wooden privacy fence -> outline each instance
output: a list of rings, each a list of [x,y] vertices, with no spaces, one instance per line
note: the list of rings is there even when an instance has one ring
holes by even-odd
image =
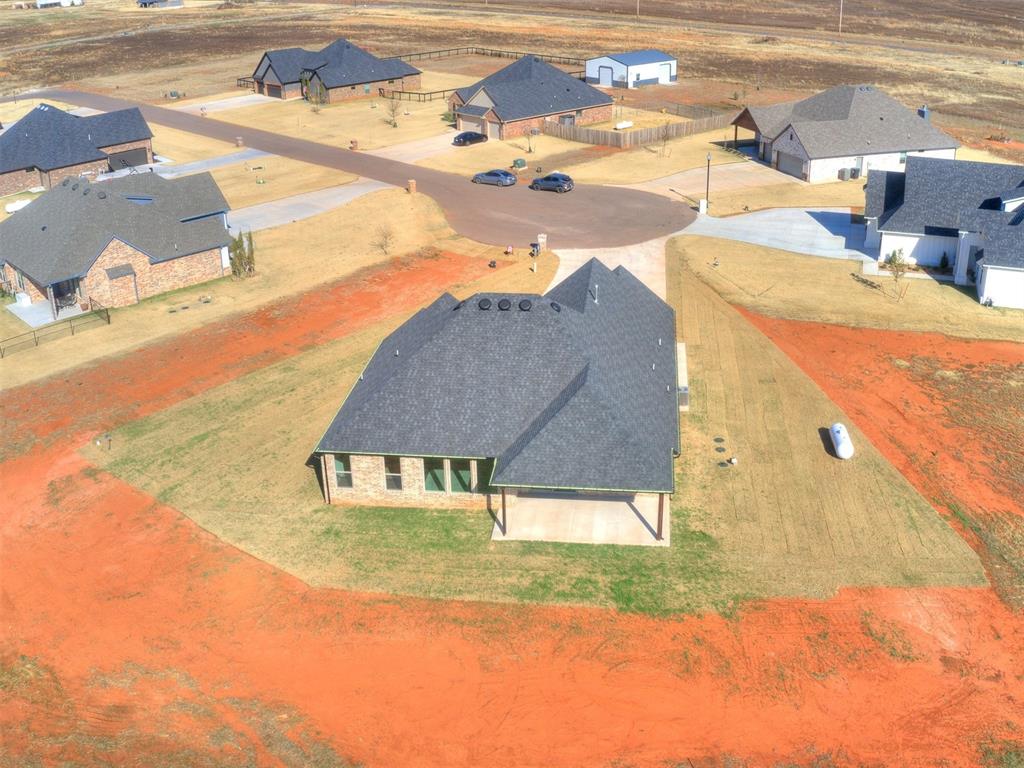
[[[666,125],[634,130],[619,131],[596,129],[579,126],[562,124],[554,121],[546,121],[542,123],[542,130],[545,134],[568,140],[597,145],[610,146],[625,149],[644,145],[664,140],[671,140],[725,127],[731,124],[735,114],[720,114],[712,117],[698,119],[683,123],[670,123]]]
[[[543,60],[553,64],[559,64],[575,66],[585,66],[585,59],[576,57],[542,54],[531,54],[527,52],[488,48],[476,46],[463,47],[404,54],[388,58],[406,61],[414,61],[428,59],[437,59],[465,55],[478,55],[505,58],[520,58],[530,55],[534,55]]]
[[[94,300],[90,300],[90,310],[83,314],[47,325],[19,335],[0,340],[0,358],[21,350],[35,347],[44,342],[67,336],[73,336],[85,329],[100,324],[111,324],[110,311]]]

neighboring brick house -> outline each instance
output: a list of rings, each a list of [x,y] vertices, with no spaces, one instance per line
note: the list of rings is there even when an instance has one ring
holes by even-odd
[[[286,99],[305,97],[307,92],[318,95],[321,101],[331,103],[377,94],[379,88],[394,90],[416,90],[420,88],[420,71],[399,59],[380,59],[341,37],[318,52],[297,48],[282,49],[265,52],[253,74],[256,92],[266,95]]]
[[[545,120],[574,125],[585,125],[612,119],[613,98],[533,55],[527,55],[477,83],[457,90],[449,99],[450,110],[456,115],[457,130],[479,132],[493,139],[506,140],[526,135],[533,129],[540,129]]]
[[[757,107],[747,107],[734,119],[733,124],[753,131],[759,157],[780,171],[812,183],[864,176],[871,170],[901,170],[909,155],[955,159],[958,142],[932,125],[926,107],[915,112],[871,85],[845,85],[832,88],[800,101]]]
[[[544,295],[479,293],[462,302],[447,293],[412,317],[382,342],[313,452],[319,459],[323,493],[328,503],[400,506],[493,508],[499,496],[501,512],[518,497],[537,492],[572,492],[577,499],[592,496],[632,499],[638,494],[671,494],[674,489],[673,459],[679,452],[675,319],[673,310],[625,268],[610,270],[594,258]]]
[[[47,302],[53,319],[59,319],[60,310],[95,301],[107,307],[127,306],[154,295],[217,278],[231,272],[226,248],[230,240],[226,227],[227,203],[209,172],[169,180],[148,172],[100,182],[67,179],[0,224],[4,263],[0,264],[0,278],[33,302]]]
[[[152,162],[152,134],[138,107],[85,117],[77,117],[47,104],[40,104],[0,134],[0,196],[18,193],[34,187],[52,188],[66,178],[97,174],[132,166],[144,165]]]

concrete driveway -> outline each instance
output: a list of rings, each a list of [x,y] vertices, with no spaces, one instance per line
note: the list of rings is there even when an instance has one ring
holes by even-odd
[[[287,224],[326,212],[345,204],[361,196],[391,186],[378,181],[362,179],[351,183],[312,192],[304,193],[236,210],[230,211],[227,216],[229,228],[234,232],[240,231],[257,231]]]
[[[590,248],[633,244],[668,235],[685,227],[696,217],[687,205],[641,190],[580,184],[573,192],[563,195],[530,191],[526,186],[501,189],[471,187],[464,177],[322,143],[202,117],[180,111],[102,95],[67,89],[46,89],[33,95],[106,111],[139,106],[147,121],[229,142],[240,136],[247,147],[348,172],[367,178],[403,187],[409,179],[417,179],[419,190],[439,203],[454,230],[469,238],[486,244],[524,246],[536,240],[537,233],[548,233],[550,246]]]
[[[492,541],[538,541],[592,544],[609,544],[666,547],[670,545],[669,498],[665,499],[663,537],[660,541],[656,537],[658,497],[654,495],[618,496],[576,496],[564,494],[536,495],[518,496],[506,512],[506,532],[496,521],[492,531]]]
[[[779,208],[720,218],[702,215],[681,234],[702,235],[739,241],[804,254],[832,258],[865,260],[869,256],[863,249],[865,226],[851,224],[850,208],[827,208],[815,209]]]
[[[380,149],[366,151],[366,154],[407,163],[414,163],[420,160],[435,156],[453,149],[452,140],[459,133],[452,129],[439,135],[411,141]]]
[[[736,162],[711,166],[710,180],[712,201],[716,192],[720,192],[788,183],[799,185],[807,183],[750,159]],[[707,172],[706,166],[681,172],[657,179],[632,185],[626,185],[627,188],[658,194],[677,200],[688,198],[695,201],[706,196]]]
[[[197,102],[180,105],[169,105],[168,108],[196,115],[202,114],[204,107],[207,114],[270,102],[280,102],[280,99],[254,93],[247,93],[236,96],[207,102]]]
[[[665,236],[631,246],[587,249],[554,249],[554,253],[559,257],[558,269],[550,287],[556,285],[592,258],[596,258],[611,269],[623,265],[662,299],[666,298],[667,292],[665,254],[665,245],[670,236]]]

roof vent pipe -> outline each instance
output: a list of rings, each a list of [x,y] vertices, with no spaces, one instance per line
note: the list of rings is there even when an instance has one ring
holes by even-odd
[[[599,284],[595,283],[593,288],[590,292],[591,295],[595,304],[599,304],[598,298],[599,288]]]

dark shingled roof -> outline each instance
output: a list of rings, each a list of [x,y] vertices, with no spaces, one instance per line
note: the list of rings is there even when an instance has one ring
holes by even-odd
[[[673,457],[679,450],[674,311],[621,265],[613,271],[594,259],[543,296],[487,293],[460,302],[447,293],[419,312],[383,341],[316,448],[317,452],[495,458],[494,484],[500,486],[662,492],[673,491]],[[506,311],[498,306],[503,298],[511,303]],[[487,310],[479,308],[484,299],[492,302]]]
[[[399,59],[380,59],[342,37],[318,51],[309,51],[299,48],[278,49],[264,53],[282,84],[301,82],[304,72],[316,72],[325,86],[331,88],[399,78],[419,74],[419,70]]]
[[[99,148],[152,138],[152,134],[138,107],[85,117],[77,117],[47,104],[40,104],[0,135],[0,173],[35,168],[45,171],[104,159],[107,155]]]
[[[527,55],[471,86],[458,89],[457,93],[464,102],[468,102],[483,89],[494,105],[493,110],[502,122],[506,122],[605,105],[613,103],[612,97],[604,93],[533,55]]]
[[[111,240],[118,239],[142,251],[155,263],[226,245],[230,238],[219,214],[228,210],[229,206],[209,172],[167,180],[154,173],[144,173],[93,183],[83,179],[67,179],[0,224],[0,240],[3,244],[3,258],[43,286],[84,275]]]
[[[1024,186],[1024,166],[909,156],[905,172],[869,172],[867,186],[865,216],[878,219],[878,231],[914,234],[956,234],[959,230],[982,232],[985,238],[984,265],[1024,268],[1024,208],[1009,213],[1000,209],[1009,191]]]
[[[930,122],[883,92],[869,85],[844,85],[832,88],[800,101],[746,109],[761,134],[773,140],[788,128],[792,128],[811,159],[910,151],[958,148],[958,142],[933,126]]]

